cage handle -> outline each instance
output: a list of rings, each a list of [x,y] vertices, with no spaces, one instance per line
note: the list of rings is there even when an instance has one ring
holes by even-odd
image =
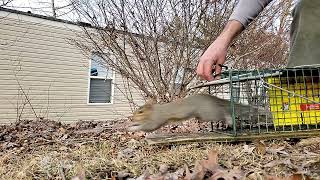
[[[224,67],[226,71],[228,70],[228,66],[222,65],[223,64],[218,64],[218,66],[219,66],[223,69]],[[221,73],[217,74],[216,74],[212,77],[216,78],[216,77],[221,75]],[[212,75],[215,71],[215,69],[212,69]],[[222,70],[222,71],[223,71],[224,70]]]

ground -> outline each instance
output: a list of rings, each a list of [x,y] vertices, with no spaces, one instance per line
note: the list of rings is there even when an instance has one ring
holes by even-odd
[[[287,180],[308,178],[313,179],[320,179],[320,138],[317,137],[295,141],[289,140],[278,140],[235,143],[196,143],[181,145],[148,145],[145,140],[145,134],[140,132],[135,133],[125,132],[126,121],[110,122],[79,122],[75,124],[64,124],[59,122],[41,120],[43,121],[21,121],[8,125],[0,126],[0,179],[7,179],[138,179],[221,179],[274,179],[287,178]],[[187,132],[198,128],[194,126],[179,126],[172,129]],[[165,128],[161,131],[169,131]]]

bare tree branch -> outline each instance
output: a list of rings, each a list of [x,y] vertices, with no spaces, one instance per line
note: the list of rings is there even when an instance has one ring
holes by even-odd
[[[134,0],[130,1],[120,0],[110,0],[106,1],[96,0],[89,1],[83,0],[72,1],[80,20],[90,23],[92,27],[83,27],[83,34],[79,34],[81,41],[74,40],[75,44],[84,52],[88,54],[95,52],[103,57],[105,65],[110,67],[134,84],[147,96],[162,102],[171,101],[177,97],[182,97],[186,95],[187,87],[196,81],[195,69],[201,54],[221,32],[237,2],[236,0],[224,1],[190,0],[185,1],[167,0]],[[288,10],[292,7],[292,0],[287,0],[282,2],[278,1],[269,6],[235,42],[228,56],[228,65],[235,69],[249,69],[269,67],[279,67],[284,64],[288,50],[288,43],[287,34],[289,26]],[[277,29],[276,22],[275,18],[280,18],[280,25]]]
[[[1,0],[0,3],[0,7],[6,6],[14,0]]]

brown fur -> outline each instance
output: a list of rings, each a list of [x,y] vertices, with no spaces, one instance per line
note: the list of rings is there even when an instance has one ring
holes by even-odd
[[[232,126],[232,118],[230,112],[230,101],[213,96],[205,94],[200,94],[196,95],[190,96],[189,97],[172,102],[164,104],[156,104],[148,103],[137,109],[133,114],[133,120],[132,124],[128,128],[129,131],[141,131],[150,132],[155,130],[171,122],[178,121],[182,121],[187,120],[191,118],[196,118],[201,121],[214,122],[222,122],[228,126]],[[236,104],[235,109],[236,113],[237,112],[249,111],[250,106],[241,104]]]

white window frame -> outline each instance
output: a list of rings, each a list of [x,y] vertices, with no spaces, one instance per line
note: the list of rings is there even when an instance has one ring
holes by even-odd
[[[112,73],[111,84],[111,93],[110,102],[106,103],[90,103],[89,101],[90,91],[90,87],[91,79],[104,79],[104,80],[108,78],[106,77],[101,77],[95,76],[91,76],[91,69],[92,59],[92,55],[90,59],[89,57],[89,61],[88,76],[87,93],[87,105],[94,106],[99,105],[97,106],[102,105],[113,105],[114,103],[114,85],[115,77],[115,73],[113,69],[111,69]]]

